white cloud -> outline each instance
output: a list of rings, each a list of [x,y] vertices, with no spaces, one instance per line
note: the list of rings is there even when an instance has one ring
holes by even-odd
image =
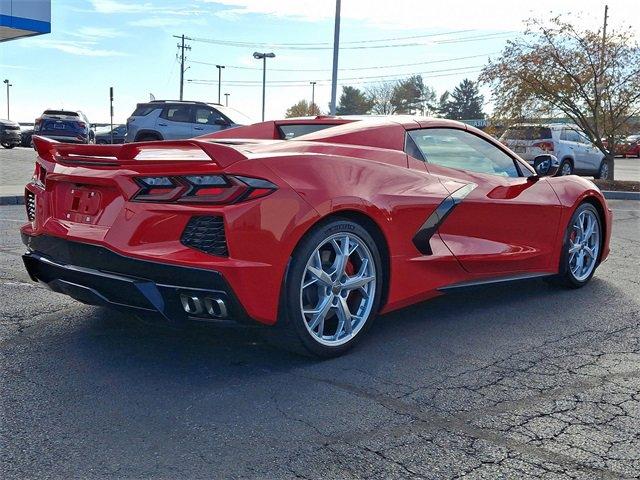
[[[135,13],[149,11],[153,6],[149,3],[139,3],[141,2],[133,3],[123,2],[116,0],[89,0],[96,12],[105,14],[124,13]]]
[[[71,34],[75,36],[97,38],[112,38],[121,37],[125,35],[125,33],[120,31],[113,28],[101,27],[92,27],[86,26],[81,28],[76,32]]]
[[[358,20],[379,28],[446,29],[510,30],[522,28],[522,20],[532,16],[541,16],[560,13],[582,14],[588,24],[601,24],[605,0],[537,0],[533,2],[494,0],[473,1],[459,0],[451,0],[444,2],[409,0],[348,0],[342,2],[341,17],[345,20]],[[227,8],[217,12],[218,16],[229,19],[246,14],[261,14],[304,21],[314,21],[332,19],[335,13],[335,1],[329,0],[200,0],[205,3],[217,4]],[[611,23],[628,23],[628,12],[637,11],[637,0],[608,0]]]
[[[103,57],[126,56],[126,53],[113,50],[95,48],[96,42],[90,41],[53,40],[45,39],[34,39],[33,46],[61,51],[73,55],[93,57]]]
[[[151,17],[143,18],[139,20],[135,20],[128,22],[128,25],[138,27],[160,28],[161,27],[172,27],[185,24],[194,25],[204,25],[206,21],[202,18],[178,18],[167,16],[163,16],[159,17]]]

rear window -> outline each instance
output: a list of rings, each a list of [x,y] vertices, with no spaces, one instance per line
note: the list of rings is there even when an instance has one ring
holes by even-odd
[[[42,113],[45,115],[60,116],[72,116],[79,117],[79,116],[78,112],[59,110],[46,110]]]
[[[281,138],[287,140],[299,137],[300,136],[320,131],[325,129],[337,125],[331,124],[288,124],[278,126]]]
[[[529,126],[517,126],[508,128],[502,136],[501,140],[507,139],[512,140],[536,140],[551,139],[552,137],[551,129],[547,127]]]
[[[145,116],[147,115],[157,108],[159,108],[157,106],[145,105],[137,105],[136,109],[134,111],[131,116]]]

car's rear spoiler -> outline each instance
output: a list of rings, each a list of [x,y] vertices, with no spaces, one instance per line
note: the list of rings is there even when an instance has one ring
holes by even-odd
[[[189,161],[194,162],[214,162],[222,168],[226,167],[247,157],[231,145],[226,145],[193,139],[185,140],[134,143],[114,145],[77,144],[63,143],[40,136],[33,135],[33,144],[39,156],[45,160],[68,165],[99,166],[116,166],[140,163],[165,163]]]

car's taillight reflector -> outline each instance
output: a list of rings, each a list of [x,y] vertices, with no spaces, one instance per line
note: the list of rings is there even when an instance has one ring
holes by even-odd
[[[135,160],[148,161],[169,161],[192,160],[211,161],[211,158],[202,149],[197,147],[189,148],[167,148],[146,146],[138,152],[134,158]]]
[[[134,179],[140,188],[131,200],[136,201],[163,203],[200,203],[220,205],[231,204],[268,195],[277,189],[276,185],[266,180],[251,177],[227,175],[194,175],[188,176],[138,177]]]

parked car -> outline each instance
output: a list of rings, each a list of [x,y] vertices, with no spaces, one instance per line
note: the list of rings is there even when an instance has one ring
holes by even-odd
[[[18,123],[8,120],[4,120],[0,119],[0,145],[7,149],[11,149],[16,146],[20,145],[21,139],[20,131],[20,127]]]
[[[127,120],[127,132],[125,140],[127,142],[192,138],[198,136],[237,126],[251,123],[250,119],[236,110],[222,105],[191,101],[157,100],[138,104],[135,110]]]
[[[80,111],[54,110],[49,109],[44,111],[42,115],[34,121],[34,134],[66,143],[91,143],[93,134],[90,128],[90,123],[84,114]]]
[[[533,167],[484,132],[456,121],[406,116],[353,121],[331,126],[325,117],[315,120],[322,129],[288,140],[274,139],[281,125],[274,121],[235,129],[237,138],[207,138],[110,147],[108,156],[91,146],[62,144],[34,137],[38,155],[34,180],[25,187],[28,221],[20,230],[28,251],[22,258],[31,278],[85,303],[110,306],[186,327],[191,320],[254,322],[269,326],[270,339],[295,351],[326,357],[343,354],[363,336],[378,312],[388,312],[460,288],[540,276],[572,289],[586,285],[609,252],[612,214],[602,193],[590,181],[577,177],[548,178],[559,166],[557,158],[546,154],[535,159]]]
[[[27,127],[21,126],[21,146],[24,147],[32,147],[32,145],[33,127]]]
[[[640,134],[636,134],[627,136],[621,143],[618,148],[618,153],[624,157],[635,157],[640,158]]]
[[[110,127],[106,127],[100,130],[96,130],[95,137],[95,143],[100,144],[119,144],[124,143],[127,130],[127,126],[123,124],[115,126],[111,131]]]
[[[552,154],[560,160],[560,168],[557,175],[568,175],[573,174],[594,176],[596,178],[609,178],[609,166],[602,151],[597,148],[577,126],[569,124],[517,124],[508,128],[500,138],[500,142],[507,146],[531,164],[538,155],[545,154]]]

